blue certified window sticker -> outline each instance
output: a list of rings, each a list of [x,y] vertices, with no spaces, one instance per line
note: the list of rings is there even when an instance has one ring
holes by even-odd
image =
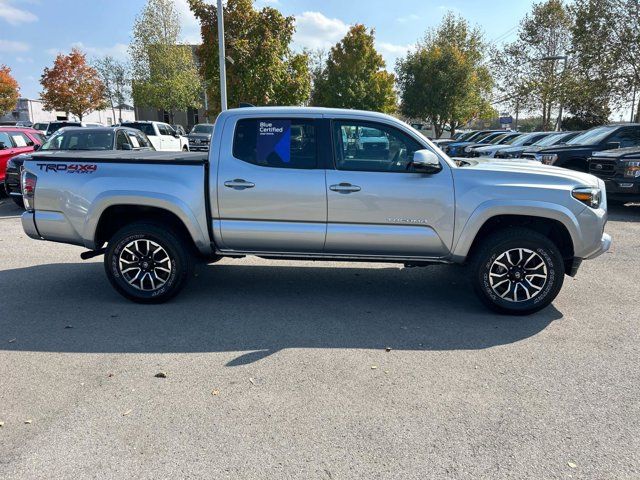
[[[258,123],[256,148],[257,154],[257,162],[265,164],[290,163],[291,125],[291,120],[259,120]]]

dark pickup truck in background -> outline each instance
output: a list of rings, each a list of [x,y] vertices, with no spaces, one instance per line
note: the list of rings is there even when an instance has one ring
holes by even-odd
[[[640,123],[626,123],[624,124],[614,124],[597,127],[588,130],[568,141],[564,144],[539,150],[534,158],[546,165],[552,165],[584,172],[589,172],[588,159],[596,152],[614,149],[640,146]]]
[[[589,159],[589,172],[594,175],[600,178],[605,182],[607,197],[610,203],[614,203],[623,204],[629,202],[640,202],[640,147],[631,147],[595,152]]]

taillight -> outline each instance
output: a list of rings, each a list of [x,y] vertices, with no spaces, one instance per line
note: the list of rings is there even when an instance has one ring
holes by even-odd
[[[35,193],[37,181],[37,176],[23,169],[21,176],[21,187],[24,205],[27,211],[34,211],[34,203]]]

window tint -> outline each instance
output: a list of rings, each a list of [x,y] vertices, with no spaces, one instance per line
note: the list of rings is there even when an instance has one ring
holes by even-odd
[[[152,124],[150,123],[144,123],[133,122],[129,123],[124,123],[121,125],[131,128],[137,129],[141,131],[148,136],[156,136],[155,131]]]
[[[13,145],[9,136],[6,132],[0,132],[0,149],[6,149],[13,148]]]
[[[619,143],[620,148],[630,147],[635,146],[640,144],[640,129],[632,128],[623,128],[618,131],[608,138],[607,142],[615,143]]]
[[[20,132],[12,132],[11,135],[13,142],[16,146],[20,148],[22,147],[33,146],[34,142],[25,134]]]
[[[175,132],[173,130],[171,127],[165,124],[158,124],[158,128],[161,135],[168,135],[173,136]]]
[[[264,119],[247,119],[238,121],[234,137],[233,150],[234,157],[252,164],[271,167],[287,168],[311,169],[317,167],[316,132],[313,120],[295,119]]]
[[[111,131],[87,131],[82,128],[63,131],[52,136],[41,148],[41,150],[111,150],[113,147],[113,139],[114,133]]]
[[[335,121],[334,126],[334,146],[336,162],[336,167],[340,170],[383,172],[412,172],[411,164],[414,152],[423,148],[417,141],[395,128],[380,124]]]
[[[118,130],[116,137],[116,148],[117,150],[121,150],[130,149],[131,145],[127,137],[126,133],[122,130]]]

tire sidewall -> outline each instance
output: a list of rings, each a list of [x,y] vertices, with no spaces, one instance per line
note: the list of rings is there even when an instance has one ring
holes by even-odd
[[[476,275],[476,290],[483,299],[500,312],[507,313],[522,314],[535,312],[549,305],[557,295],[561,287],[564,273],[562,258],[556,250],[540,243],[524,239],[510,239],[489,248],[487,253],[480,260]],[[490,285],[489,278],[490,269],[494,261],[503,253],[514,248],[526,248],[538,254],[546,264],[548,276],[547,281],[542,291],[529,300],[518,302],[509,301],[502,298],[494,292]]]
[[[108,271],[109,278],[116,289],[125,296],[130,299],[143,302],[161,302],[173,296],[180,287],[182,277],[181,273],[185,267],[182,263],[180,254],[172,242],[167,240],[164,235],[154,235],[153,231],[142,232],[138,231],[124,234],[115,240],[113,247],[109,249],[105,258],[105,265]],[[153,291],[146,291],[140,290],[130,285],[123,277],[119,268],[119,256],[123,249],[130,243],[136,240],[151,240],[162,246],[169,255],[172,270],[168,280],[161,288]]]

